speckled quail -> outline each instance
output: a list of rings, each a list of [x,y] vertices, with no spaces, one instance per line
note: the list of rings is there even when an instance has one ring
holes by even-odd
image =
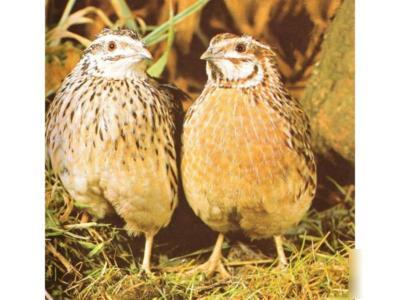
[[[53,167],[67,190],[78,203],[88,207],[89,212],[100,218],[114,210],[125,220],[127,232],[135,234],[145,233],[146,241],[142,268],[150,273],[150,261],[153,238],[158,231],[169,223],[177,203],[178,183],[177,155],[179,143],[179,125],[182,121],[181,97],[185,97],[184,93],[173,86],[161,83],[149,77],[146,72],[147,62],[151,55],[135,32],[127,29],[112,30],[104,29],[84,52],[83,57],[70,74],[66,77],[49,109],[46,120],[46,136],[47,152]]]
[[[213,252],[209,260],[194,271],[204,271],[208,274],[218,271],[224,276],[230,276],[221,262],[221,249],[225,233],[232,231],[241,231],[252,239],[262,239],[274,236],[278,252],[279,261],[284,264],[286,260],[282,246],[281,234],[298,223],[309,208],[316,190],[316,166],[310,144],[310,128],[308,118],[296,99],[291,98],[281,82],[274,60],[274,55],[270,47],[248,36],[238,36],[226,33],[217,35],[212,39],[209,47],[201,58],[207,61],[206,66],[208,81],[202,93],[189,110],[184,122],[182,145],[182,162],[181,169],[184,191],[188,201],[195,213],[199,217],[210,227],[219,233]]]

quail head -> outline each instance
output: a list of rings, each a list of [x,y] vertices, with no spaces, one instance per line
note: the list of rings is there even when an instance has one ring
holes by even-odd
[[[229,276],[221,262],[221,249],[225,233],[232,231],[241,231],[252,239],[262,239],[274,236],[278,252],[279,262],[285,265],[286,261],[282,246],[281,234],[298,223],[309,208],[316,190],[316,166],[310,144],[310,128],[308,118],[297,100],[289,96],[282,83],[274,62],[274,55],[270,47],[248,36],[238,36],[228,33],[215,36],[201,58],[206,60],[207,83],[202,93],[190,108],[184,122],[181,171],[184,190],[187,199],[195,214],[219,234],[213,253],[208,261],[195,270],[211,274],[216,271],[225,276]]]
[[[50,106],[46,119],[46,135],[47,153],[53,167],[67,190],[78,203],[87,207],[94,216],[101,218],[110,212],[115,211],[125,220],[127,232],[135,234],[145,233],[146,242],[142,269],[150,273],[150,261],[153,238],[158,231],[169,223],[177,203],[178,181],[177,152],[180,121],[182,117],[182,111],[180,99],[186,95],[173,86],[161,83],[149,77],[146,72],[147,62],[152,57],[137,34],[129,29],[110,30],[105,28],[89,46],[78,64],[65,79]]]

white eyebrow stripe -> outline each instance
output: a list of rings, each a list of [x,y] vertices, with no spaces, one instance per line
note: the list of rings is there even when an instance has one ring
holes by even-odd
[[[217,42],[217,44],[212,45],[212,47],[216,47],[216,46],[220,47],[224,47],[231,44],[235,43],[237,42],[231,39],[229,40],[228,40]]]
[[[255,40],[254,41],[258,46],[268,50],[271,50],[270,46],[264,44]]]
[[[256,40],[249,36],[241,36],[243,37],[233,38],[226,40],[220,41],[210,47],[213,48],[223,48],[229,45],[235,44],[240,42],[247,43],[245,44],[252,42],[258,45],[258,46],[268,50],[271,50],[271,47]]]
[[[234,44],[240,43],[240,42],[248,44],[249,43],[253,40],[250,36],[241,36],[243,37],[231,38],[227,40],[220,41],[213,45],[212,44],[213,49],[215,47],[223,47]]]
[[[107,43],[111,41],[128,43],[129,44],[136,44],[136,46],[144,46],[142,42],[139,40],[135,40],[130,37],[126,36],[108,35],[104,36],[103,36],[93,41],[95,43]]]

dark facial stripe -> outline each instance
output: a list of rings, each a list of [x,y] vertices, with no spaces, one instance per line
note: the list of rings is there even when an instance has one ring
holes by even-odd
[[[223,88],[229,88],[234,87],[240,84],[241,85],[250,80],[254,78],[257,74],[259,70],[259,66],[258,65],[254,65],[252,72],[247,76],[246,77],[235,80],[229,80],[229,79],[225,77],[223,73],[217,65],[211,62],[207,62],[211,71],[211,80],[214,82],[218,82],[218,85]],[[230,61],[234,64],[238,64],[242,60],[235,59]]]
[[[222,72],[218,67],[217,65],[211,62],[208,62],[211,72],[211,76],[213,81],[224,80],[225,80]]]
[[[245,77],[238,80],[237,81],[237,82],[242,83],[246,82],[246,81],[250,80],[257,75],[257,73],[259,69],[260,68],[256,65],[254,65],[253,70],[249,75]]]

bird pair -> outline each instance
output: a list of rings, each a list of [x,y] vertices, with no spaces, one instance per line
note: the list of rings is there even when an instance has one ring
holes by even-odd
[[[100,219],[114,210],[125,220],[128,232],[135,234],[145,233],[146,241],[142,268],[150,273],[150,261],[153,238],[160,229],[168,225],[178,201],[178,186],[182,180],[185,197],[196,215],[219,234],[210,259],[192,272],[203,271],[209,275],[217,271],[224,276],[230,276],[221,262],[221,250],[225,233],[240,230],[252,239],[275,237],[280,263],[286,263],[280,235],[299,221],[308,209],[314,196],[316,187],[316,168],[310,144],[310,129],[308,120],[298,101],[290,97],[281,83],[270,47],[248,36],[238,36],[228,33],[216,35],[201,58],[206,60],[207,83],[202,93],[190,108],[185,118],[182,131],[183,112],[180,102],[187,96],[176,87],[151,78],[145,71],[151,55],[135,32],[127,29],[111,30],[105,28],[88,47],[79,63],[64,80],[49,109],[46,120],[46,135],[47,153],[55,171],[72,197]]]

